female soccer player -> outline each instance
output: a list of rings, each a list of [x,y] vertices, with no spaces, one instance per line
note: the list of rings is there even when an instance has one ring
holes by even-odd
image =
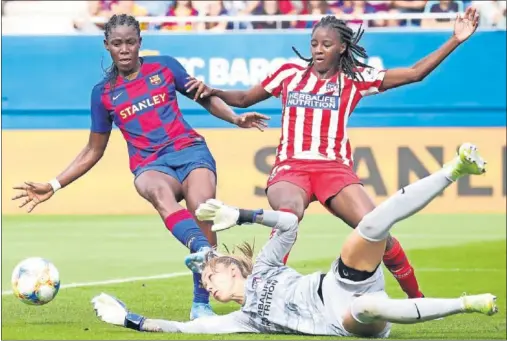
[[[70,184],[88,172],[101,158],[107,146],[113,123],[120,129],[127,143],[130,161],[130,168],[135,177],[135,187],[139,194],[153,205],[160,215],[169,231],[184,245],[193,252],[216,245],[216,238],[209,225],[203,224],[199,227],[192,214],[200,203],[216,196],[216,165],[203,137],[190,127],[183,117],[178,106],[176,91],[189,96],[184,86],[188,76],[187,72],[177,60],[169,56],[139,57],[141,42],[139,23],[134,17],[122,14],[112,16],[105,26],[104,46],[111,56],[113,63],[105,78],[93,88],[91,96],[91,130],[88,143],[74,161],[58,176],[47,183],[28,182],[14,188],[22,191],[12,199],[23,199],[19,207],[26,206],[29,213],[39,204],[51,198],[56,191]],[[203,107],[217,117],[244,128],[256,127],[262,130],[266,126],[265,121],[268,117],[255,113],[249,113],[238,116],[218,97],[197,100]],[[194,280],[194,300],[191,311],[191,318],[213,314],[209,305],[209,295],[200,285],[200,275],[195,275]],[[184,198],[188,209],[183,208],[179,203]]]
[[[490,294],[486,294],[444,299],[417,298],[413,299],[390,299],[384,291],[384,277],[380,266],[389,232],[395,223],[416,213],[460,177],[467,174],[481,174],[485,172],[485,163],[471,144],[463,144],[459,149],[457,157],[439,171],[403,188],[365,216],[346,240],[337,259],[327,274],[317,273],[302,275],[283,264],[283,258],[295,242],[298,226],[298,217],[291,212],[260,210],[253,211],[229,207],[214,199],[200,205],[196,214],[199,220],[213,220],[213,231],[221,231],[236,225],[256,223],[273,228],[277,231],[260,252],[253,266],[251,261],[252,249],[243,247],[244,257],[229,255],[212,258],[206,262],[202,274],[203,286],[220,302],[234,301],[241,305],[241,310],[226,315],[201,318],[190,322],[178,322],[147,318],[129,311],[121,301],[103,293],[91,299],[98,317],[106,322],[142,331],[180,333],[279,333],[368,337],[389,337],[391,323],[409,324],[427,321],[455,314],[477,312],[491,315],[497,312],[496,297]],[[199,260],[203,261],[206,257],[201,251]]]
[[[239,107],[249,107],[272,96],[282,97],[282,133],[276,156],[276,160],[267,183],[267,196],[271,207],[275,210],[290,210],[301,220],[305,210],[312,201],[317,200],[336,216],[353,228],[375,207],[372,199],[366,192],[353,168],[352,151],[346,128],[349,117],[362,97],[423,80],[429,74],[455,49],[476,31],[478,20],[475,9],[469,8],[463,16],[456,19],[453,36],[438,49],[409,68],[397,68],[386,70],[378,70],[358,61],[355,56],[366,58],[365,50],[358,43],[364,31],[360,30],[356,34],[342,21],[333,16],[326,16],[314,27],[311,39],[311,58],[305,59],[295,50],[298,55],[309,63],[304,67],[290,63],[284,64],[259,84],[246,91],[224,91],[210,88],[196,79],[191,79],[186,86],[191,91],[197,88],[196,98],[205,98],[211,95],[219,96],[229,105]],[[383,261],[409,298],[423,297],[411,266],[400,244],[395,238],[389,237]]]

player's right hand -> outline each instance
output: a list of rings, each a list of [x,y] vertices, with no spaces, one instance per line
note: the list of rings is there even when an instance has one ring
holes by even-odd
[[[28,213],[32,212],[35,207],[39,204],[51,198],[54,193],[52,186],[48,183],[41,183],[25,182],[24,184],[12,187],[14,189],[20,191],[11,199],[14,200],[22,199],[19,207],[21,208],[25,206]]]
[[[185,86],[187,93],[192,93],[192,91],[196,91],[194,95],[194,100],[206,98],[212,95],[212,88],[206,85],[204,82],[200,81],[194,77],[188,77],[189,81],[185,84]]]
[[[196,212],[196,216],[198,220],[203,221],[213,221],[212,230],[213,232],[225,230],[237,225],[238,220],[239,216],[239,210],[236,208],[228,206],[224,204],[218,200],[214,199],[208,199],[206,203],[200,204]]]

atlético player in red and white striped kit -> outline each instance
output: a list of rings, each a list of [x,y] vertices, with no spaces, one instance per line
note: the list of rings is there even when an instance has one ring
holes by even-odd
[[[316,74],[297,64],[287,63],[271,74],[262,83],[264,89],[277,97],[281,96],[283,105],[282,126],[282,135],[277,151],[277,165],[281,167],[291,159],[308,160],[340,161],[343,165],[348,166],[352,165],[352,155],[349,141],[346,131],[348,118],[362,97],[379,92],[379,88],[385,73],[371,68],[362,68],[357,71],[363,78],[357,82],[342,74],[336,74],[327,79],[320,79]],[[343,85],[343,90],[340,95],[339,82]],[[277,173],[275,168],[273,176]]]
[[[333,16],[325,16],[314,26],[311,38],[312,58],[304,58],[294,49],[298,56],[309,63],[306,67],[288,62],[270,74],[259,84],[246,91],[225,91],[211,88],[192,77],[186,86],[189,91],[197,89],[195,96],[203,98],[212,95],[219,97],[232,106],[245,108],[274,96],[282,99],[282,131],[274,165],[267,183],[267,196],[271,207],[276,210],[293,212],[301,220],[308,205],[316,199],[331,212],[353,228],[375,207],[373,201],[363,187],[353,168],[352,150],[347,132],[348,120],[357,104],[363,97],[422,80],[440,64],[448,55],[471,35],[477,29],[477,17],[475,9],[470,8],[456,19],[454,33],[443,45],[411,67],[379,70],[360,62],[357,57],[367,58],[366,52],[358,43],[364,31],[360,29],[355,32],[343,21]],[[390,236],[387,240],[387,246],[383,261],[410,299],[423,297],[411,265],[398,241]]]

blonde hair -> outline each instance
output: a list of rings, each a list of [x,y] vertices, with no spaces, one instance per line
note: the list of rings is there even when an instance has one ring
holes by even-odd
[[[223,246],[227,254],[225,255],[216,257],[211,259],[207,262],[206,267],[210,267],[210,268],[214,273],[216,268],[217,264],[221,264],[228,267],[234,263],[239,269],[243,277],[246,278],[252,273],[254,263],[253,256],[254,252],[255,240],[253,245],[247,242],[237,245],[230,251],[228,247],[224,243]],[[239,255],[234,251],[239,250]]]

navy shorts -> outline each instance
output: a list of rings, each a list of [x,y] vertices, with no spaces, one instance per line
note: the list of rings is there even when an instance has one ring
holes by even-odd
[[[157,159],[146,165],[138,168],[133,171],[134,175],[136,178],[145,171],[154,170],[169,175],[182,183],[190,173],[192,170],[200,168],[205,168],[211,170],[216,175],[216,163],[206,144],[201,144],[188,147],[178,151],[170,152],[160,155]]]

